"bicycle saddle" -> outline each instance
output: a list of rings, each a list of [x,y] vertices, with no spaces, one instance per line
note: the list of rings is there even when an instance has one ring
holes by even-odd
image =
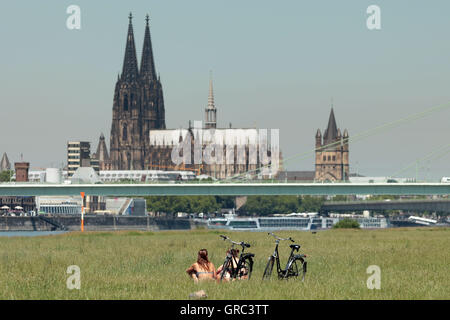
[[[291,244],[293,245],[290,245],[290,248],[294,249],[298,251],[300,247],[300,245],[295,244]]]

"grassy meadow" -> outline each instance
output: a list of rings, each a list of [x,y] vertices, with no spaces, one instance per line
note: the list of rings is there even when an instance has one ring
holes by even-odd
[[[273,251],[275,241],[264,232],[237,232],[210,230],[143,232],[132,231],[110,232],[78,232],[42,237],[0,237],[0,299],[189,299],[189,293],[203,289],[211,299],[450,299],[450,228],[402,228],[377,230],[328,230],[315,233],[288,231],[276,233],[284,237],[292,236],[302,247],[300,251],[308,255],[308,270],[304,284],[298,280],[278,281],[275,276],[269,281],[261,281],[267,258]],[[252,245],[249,251],[255,253],[255,265],[251,280],[217,284],[213,282],[193,283],[184,271],[196,260],[198,249],[207,248],[211,261],[218,267],[223,261],[228,244],[219,238],[219,234],[226,234],[236,241],[246,241]],[[365,271],[372,264],[381,268],[381,290],[369,290],[365,284],[369,276]],[[69,265],[78,265],[81,271],[81,289],[67,290],[66,283],[69,276],[66,272]],[[289,251],[288,242],[280,244],[282,263],[286,261]]]

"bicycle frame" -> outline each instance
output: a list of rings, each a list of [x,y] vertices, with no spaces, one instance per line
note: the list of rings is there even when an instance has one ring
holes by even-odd
[[[295,241],[291,238],[285,238],[287,239],[277,237],[277,236],[272,233],[267,233],[272,236],[276,239],[275,243],[276,242],[275,248],[273,253],[270,257],[269,259],[273,259],[276,261],[278,278],[279,277],[280,278],[286,277],[285,276],[288,271],[290,261],[294,258],[294,251],[298,251],[299,249],[300,248],[291,247],[291,251],[288,259],[287,260],[286,265],[284,269],[281,269],[281,266],[279,252],[278,250],[280,241],[283,240],[289,240],[293,242]]]
[[[291,251],[285,267],[282,271],[281,266],[280,260],[279,253],[278,249],[280,240],[276,239],[276,244],[274,252],[272,255],[272,256],[275,260],[277,265],[277,272],[279,277],[285,275],[283,274],[287,271],[288,265],[290,261],[294,255],[295,248],[291,248]]]
[[[221,236],[222,238],[231,242],[233,244],[232,245],[228,252],[225,260],[223,266],[227,264],[227,261],[230,261],[229,266],[230,278],[232,279],[236,279],[238,275],[239,270],[241,270],[244,266],[245,259],[249,258],[251,259],[254,255],[255,254],[248,253],[244,253],[245,249],[246,248],[250,247],[250,245],[246,243],[242,242],[235,242],[227,237],[222,235]],[[242,248],[242,250],[238,260],[236,262],[236,257],[232,255],[232,250],[234,249],[235,245],[240,245]],[[223,278],[223,274],[227,271],[223,269],[221,272],[221,279]],[[234,267],[235,262],[236,263],[236,267]]]

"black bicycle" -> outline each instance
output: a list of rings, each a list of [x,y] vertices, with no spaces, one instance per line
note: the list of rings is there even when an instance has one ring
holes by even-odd
[[[220,273],[220,281],[222,281],[225,277],[229,275],[230,280],[237,279],[243,280],[244,279],[250,279],[253,268],[253,261],[254,253],[244,253],[245,248],[250,248],[250,244],[242,242],[236,242],[232,240],[226,236],[220,235],[224,241],[228,241],[232,243],[231,248],[227,251],[227,255],[223,264],[222,269]],[[233,248],[236,244],[242,246],[242,250],[238,260],[236,254],[237,250]]]
[[[294,251],[299,251],[301,245],[294,244],[290,244],[291,252],[289,257],[285,268],[281,270],[278,248],[280,241],[290,241],[295,242],[291,237],[287,238],[281,238],[272,233],[267,233],[276,239],[276,244],[275,249],[273,253],[270,257],[263,274],[263,279],[269,279],[272,273],[273,267],[276,260],[278,277],[280,279],[287,279],[291,277],[298,277],[299,273],[299,266],[302,273],[302,281],[304,281],[307,268],[307,263],[305,259],[307,256],[304,254],[294,254]]]

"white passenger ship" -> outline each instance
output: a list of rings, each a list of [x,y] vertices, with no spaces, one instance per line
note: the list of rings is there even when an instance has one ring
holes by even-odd
[[[330,229],[335,223],[344,218],[314,217],[263,217],[241,218],[230,216],[232,217],[218,218],[214,218],[208,219],[207,224],[208,228],[213,229],[224,229],[244,231],[261,231],[284,230],[299,230],[304,231]],[[389,227],[389,221],[385,218],[371,218],[359,217],[353,219],[359,222],[361,228],[365,229],[380,228],[385,228]]]

